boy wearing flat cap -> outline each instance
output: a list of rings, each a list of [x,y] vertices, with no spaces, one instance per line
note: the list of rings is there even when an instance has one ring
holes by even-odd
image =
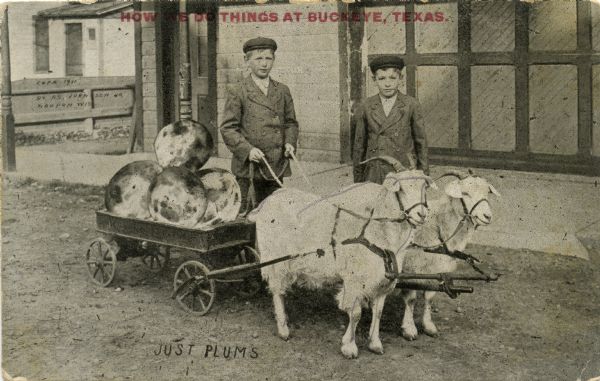
[[[288,157],[295,151],[298,134],[298,126],[291,94],[287,86],[270,78],[270,74],[275,58],[276,42],[271,39],[259,37],[246,41],[243,46],[245,61],[251,73],[239,83],[228,87],[220,130],[225,143],[233,155],[231,168],[239,183],[242,194],[242,211],[248,211],[247,199],[251,176],[253,180],[255,199],[257,205],[279,187],[273,178],[263,160],[267,161],[280,181],[291,174]]]
[[[418,168],[429,174],[427,144],[420,105],[416,99],[401,93],[398,89],[404,64],[402,57],[395,55],[379,56],[371,61],[369,66],[373,75],[373,79],[379,90],[379,94],[370,97],[358,107],[352,121],[355,128],[355,134],[353,152],[354,182],[373,182],[381,184],[385,178],[386,174],[394,170],[392,166],[380,160],[371,161],[363,165],[360,162],[373,157],[382,156],[390,156],[398,160],[408,169],[413,161]]]

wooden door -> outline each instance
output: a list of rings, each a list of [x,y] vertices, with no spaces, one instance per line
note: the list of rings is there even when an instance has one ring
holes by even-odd
[[[65,70],[66,76],[82,76],[83,74],[82,38],[82,23],[70,23],[65,25],[66,42],[65,55],[65,60],[66,66]]]

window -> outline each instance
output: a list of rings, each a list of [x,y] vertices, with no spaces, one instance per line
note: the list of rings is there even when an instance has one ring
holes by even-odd
[[[35,71],[49,71],[49,36],[48,19],[35,19]]]
[[[91,41],[95,41],[96,39],[96,33],[95,28],[88,28],[88,39]]]

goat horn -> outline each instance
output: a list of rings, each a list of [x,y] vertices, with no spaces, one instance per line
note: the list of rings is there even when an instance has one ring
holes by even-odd
[[[407,169],[396,159],[390,156],[385,155],[383,156],[379,156],[368,159],[364,161],[360,162],[360,164],[365,164],[368,162],[375,160],[381,160],[393,166],[394,170],[397,172],[401,172]]]
[[[405,155],[407,156],[409,163],[410,169],[414,170],[415,168],[416,170],[416,164],[412,155],[410,154]]]
[[[457,177],[458,179],[463,180],[468,177],[472,175],[471,174],[456,170],[450,170],[440,176],[440,178],[444,177],[449,176]]]

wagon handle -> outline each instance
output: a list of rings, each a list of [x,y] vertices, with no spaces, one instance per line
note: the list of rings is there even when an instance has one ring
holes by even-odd
[[[171,296],[174,300],[179,293],[193,282],[201,281],[205,279],[217,279],[221,277],[227,277],[241,273],[259,270],[264,267],[285,261],[297,259],[312,254],[316,254],[319,258],[324,256],[325,253],[323,249],[318,249],[314,251],[283,256],[269,261],[258,263],[243,264],[222,269],[211,271],[205,275],[198,275],[191,277],[188,279],[175,289]]]

